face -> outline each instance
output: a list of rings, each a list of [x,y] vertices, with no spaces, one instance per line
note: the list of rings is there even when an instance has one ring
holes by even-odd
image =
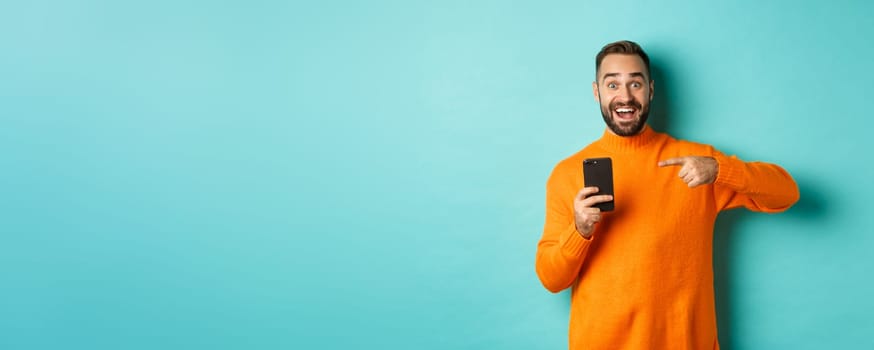
[[[643,128],[648,117],[650,104],[653,94],[654,83],[647,74],[646,67],[642,59],[637,55],[615,54],[607,54],[601,63],[596,82],[593,82],[593,91],[595,99],[599,102],[603,118],[612,132],[620,136],[629,136],[638,134]]]

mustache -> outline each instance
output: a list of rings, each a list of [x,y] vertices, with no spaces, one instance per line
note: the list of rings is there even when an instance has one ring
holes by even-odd
[[[618,102],[614,102],[610,104],[609,109],[614,110],[621,107],[627,107],[634,108],[638,110],[642,110],[642,105],[637,101],[634,99],[630,100],[630,101],[622,103]]]

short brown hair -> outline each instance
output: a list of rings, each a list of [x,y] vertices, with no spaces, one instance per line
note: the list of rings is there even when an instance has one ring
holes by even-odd
[[[644,63],[646,68],[647,79],[651,80],[650,63],[648,55],[644,51],[638,44],[632,41],[622,40],[605,45],[597,55],[596,58],[596,82],[598,79],[597,75],[599,72],[601,63],[608,54],[615,54],[638,55]]]

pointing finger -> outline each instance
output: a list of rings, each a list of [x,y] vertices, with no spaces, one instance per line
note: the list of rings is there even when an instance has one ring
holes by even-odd
[[[658,162],[658,166],[661,167],[668,166],[683,165],[686,163],[687,159],[686,157],[679,157],[675,158],[672,158]]]

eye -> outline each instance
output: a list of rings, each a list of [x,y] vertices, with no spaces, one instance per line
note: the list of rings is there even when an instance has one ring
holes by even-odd
[[[638,82],[634,82],[630,85],[634,88],[639,88],[643,85]]]
[[[614,89],[618,86],[614,83],[609,83],[608,82],[607,87],[611,89]]]

